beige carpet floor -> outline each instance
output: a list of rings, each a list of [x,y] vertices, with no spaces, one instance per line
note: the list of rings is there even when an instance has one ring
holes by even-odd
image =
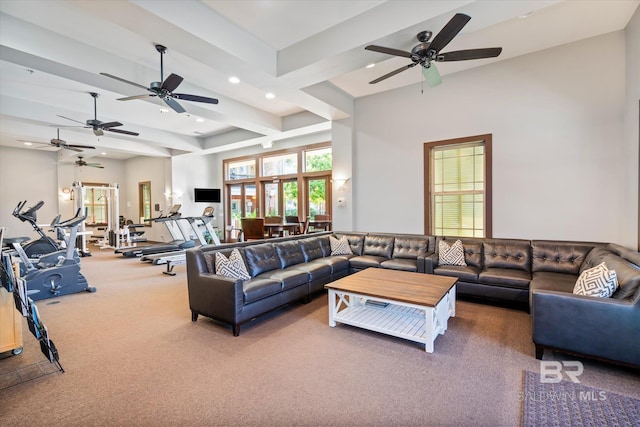
[[[459,300],[456,318],[450,319],[448,331],[436,339],[434,354],[425,353],[423,345],[347,326],[329,327],[326,294],[317,295],[310,304],[294,304],[262,317],[242,328],[240,337],[233,337],[229,328],[202,317],[193,324],[189,310],[185,266],[177,266],[175,278],[161,274],[163,268],[95,249],[91,258],[82,258],[82,270],[97,293],[79,293],[36,302],[42,318],[58,348],[65,373],[44,373],[35,366],[44,360],[37,342],[24,325],[24,352],[17,356],[1,355],[0,376],[6,383],[0,391],[0,421],[1,425],[109,426],[240,425],[271,426],[360,425],[517,426],[521,424],[523,375],[525,370],[539,372],[539,362],[534,357],[529,313]],[[587,385],[640,399],[640,374],[636,371],[584,359],[585,369],[580,381]],[[33,380],[6,387],[16,371]],[[573,360],[577,358],[548,352],[545,359]]]

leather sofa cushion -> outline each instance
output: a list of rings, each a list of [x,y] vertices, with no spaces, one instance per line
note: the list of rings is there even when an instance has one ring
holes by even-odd
[[[640,292],[640,267],[636,266],[615,254],[610,254],[604,257],[605,265],[611,270],[615,270],[616,272],[619,287],[612,296],[612,298],[619,299],[623,299],[632,298]]]
[[[438,275],[451,276],[456,277],[463,281],[477,282],[481,269],[478,267],[468,265],[466,266],[446,265],[436,267],[434,270],[434,274]]]
[[[367,235],[364,240],[364,244],[363,255],[368,255],[382,257],[389,259],[391,259],[394,248],[394,236],[375,236]]]
[[[298,241],[287,241],[273,244],[279,257],[281,262],[281,268],[285,268],[292,265],[303,263],[305,262],[305,257],[299,245]]]
[[[427,253],[429,244],[427,239],[414,238],[396,237],[393,246],[393,253],[392,258],[397,259],[411,259],[415,260],[419,256],[423,256]]]
[[[539,289],[544,290],[548,290],[572,293],[578,276],[563,273],[547,272],[534,272],[530,285],[530,291],[532,292]]]
[[[355,256],[349,259],[350,267],[352,268],[361,269],[371,267],[379,267],[382,262],[387,260],[387,257],[368,255],[364,255],[360,256]]]
[[[484,268],[509,269],[521,270],[525,272],[530,272],[530,241],[502,240],[487,240],[483,243],[484,263]]]
[[[306,272],[299,270],[294,267],[290,267],[282,270],[274,270],[263,273],[256,278],[261,278],[276,280],[281,282],[282,288],[284,290],[292,288],[309,283],[309,276]]]
[[[282,268],[281,267],[281,261],[277,254],[275,247],[270,243],[266,243],[264,244],[252,245],[245,248],[245,258],[249,272],[252,277],[255,277],[264,272]]]
[[[363,253],[365,234],[341,234],[337,233],[333,236],[339,240],[342,236],[346,236],[352,251],[354,255],[362,255]],[[330,255],[330,250],[329,253]]]
[[[354,256],[353,255],[349,256],[330,256],[314,260],[310,263],[321,263],[327,265],[331,267],[331,274],[333,274],[341,272],[348,271],[349,267],[349,258]]]
[[[253,278],[243,283],[244,304],[245,304],[257,301],[264,298],[274,295],[282,291],[282,283],[278,280],[274,280],[263,278]]]
[[[442,237],[438,236],[436,239],[435,246],[436,252],[439,245],[439,240],[446,240],[449,245],[453,244],[456,240],[460,240],[463,246],[465,257],[465,263],[469,266],[477,267],[481,269],[482,267],[482,246],[483,240],[481,239],[450,237]],[[438,256],[435,256],[434,260],[438,260]]]
[[[593,247],[586,245],[580,245],[575,243],[553,242],[546,242],[532,241],[532,272],[554,272],[568,274],[578,275],[580,268],[586,257]]]
[[[588,253],[579,269],[578,275],[582,274],[582,272],[586,270],[594,267],[605,261],[604,260],[605,256],[612,253],[605,249],[596,247],[594,248]]]
[[[304,261],[307,262],[325,256],[323,252],[319,238],[310,238],[297,241],[304,258]]]
[[[417,259],[399,258],[392,258],[394,259],[384,261],[379,265],[383,268],[398,270],[406,271],[417,272]]]
[[[479,281],[483,283],[492,284],[513,288],[524,289],[529,289],[529,285],[531,280],[531,274],[527,271],[519,269],[505,268],[485,268],[479,275]]]
[[[309,262],[292,266],[291,268],[302,271],[308,274],[310,283],[311,282],[324,278],[328,276],[332,273],[332,266],[328,264],[319,262]]]
[[[610,243],[606,245],[606,249],[620,256],[626,260],[637,266],[640,266],[640,252],[638,252],[615,243]]]

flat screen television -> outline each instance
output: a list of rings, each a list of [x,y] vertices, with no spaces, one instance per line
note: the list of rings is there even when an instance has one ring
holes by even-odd
[[[221,203],[221,190],[218,188],[194,188],[194,201],[198,202]]]

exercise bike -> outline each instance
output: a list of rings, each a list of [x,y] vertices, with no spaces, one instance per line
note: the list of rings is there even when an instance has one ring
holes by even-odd
[[[19,202],[13,211],[12,215],[24,222],[28,222],[38,234],[40,238],[27,243],[21,246],[30,259],[39,258],[44,255],[59,251],[64,248],[53,239],[47,235],[37,223],[37,211],[44,205],[44,201],[40,201],[35,205],[24,210],[23,209],[28,201]],[[60,215],[57,215],[50,225],[57,230],[57,237],[60,241],[64,241],[64,232],[56,226],[60,219]],[[20,243],[30,240],[25,237],[19,237],[17,238],[8,238],[4,241],[9,244]]]
[[[49,254],[32,261],[19,243],[13,243],[13,247],[22,260],[21,273],[22,277],[26,282],[28,296],[34,301],[83,291],[95,292],[97,288],[88,286],[87,280],[80,272],[80,263],[75,246],[78,228],[86,218],[86,214],[82,216],[80,208],[73,218],[55,224],[58,229],[71,228],[65,249]],[[57,259],[52,263],[54,256]]]

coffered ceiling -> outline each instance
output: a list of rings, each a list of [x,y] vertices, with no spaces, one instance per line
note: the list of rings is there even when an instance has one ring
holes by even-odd
[[[83,144],[97,147],[81,154],[88,158],[103,154],[109,158],[124,159],[136,156],[168,156],[186,153],[211,153],[329,130],[332,121],[352,115],[353,99],[417,83],[422,78],[418,66],[374,85],[367,82],[409,63],[408,59],[364,50],[370,43],[409,51],[417,43],[416,34],[424,30],[439,31],[456,12],[466,13],[473,18],[443,51],[500,46],[504,48],[499,58],[437,64],[445,86],[448,74],[500,61],[625,28],[640,0],[568,1],[411,1],[254,0],[232,1],[204,0],[55,0],[31,1],[0,0],[0,145],[43,150],[61,150],[61,156],[72,156],[78,153],[40,144],[26,146],[20,140],[48,143],[60,125],[60,138],[70,144]],[[160,103],[157,97],[122,102],[118,98],[146,93],[143,89],[100,75],[105,72],[145,86],[160,80],[160,55],[154,47],[157,43],[168,47],[163,59],[165,79],[172,72],[185,78],[177,92],[218,98],[218,105],[180,100],[187,113],[178,114]],[[82,123],[95,116],[103,122],[120,121],[122,129],[137,132],[139,137],[106,132],[100,137],[64,116]],[[96,112],[90,92],[98,92]],[[240,82],[232,85],[228,79],[234,75]],[[276,96],[267,100],[266,93]]]

